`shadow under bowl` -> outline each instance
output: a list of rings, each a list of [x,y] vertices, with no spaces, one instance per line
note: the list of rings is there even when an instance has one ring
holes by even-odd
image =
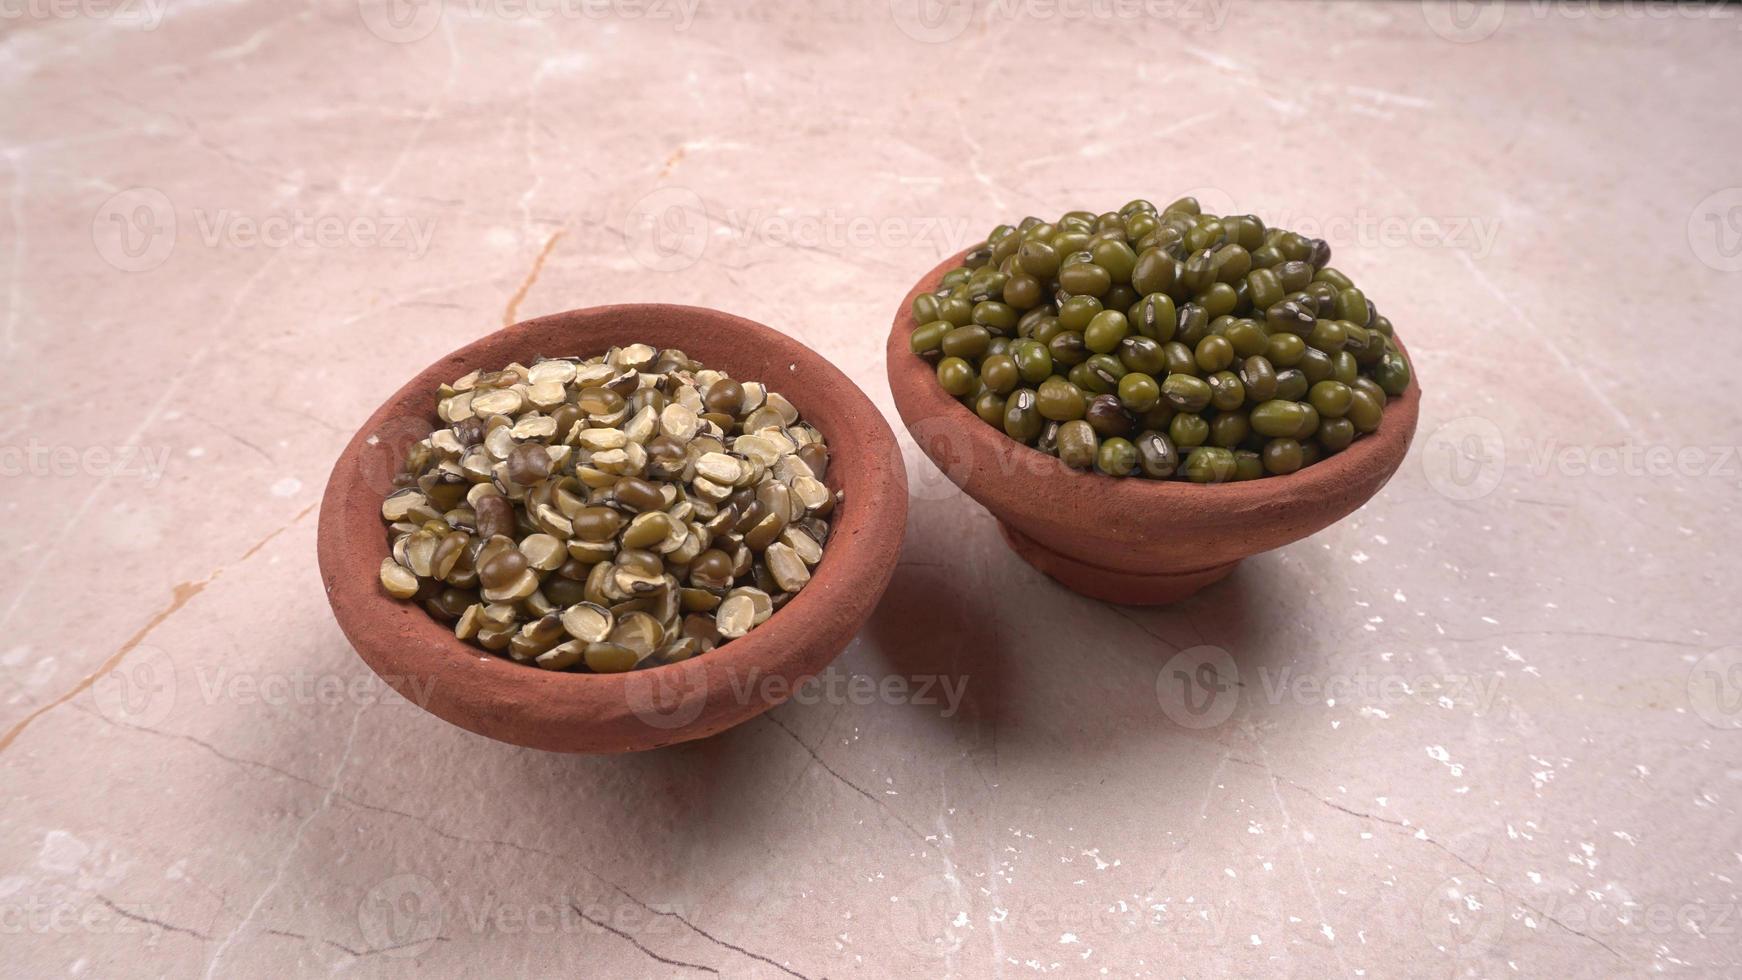
[[[629,304],[564,312],[515,324],[445,356],[393,393],[355,434],[334,466],[322,502],[318,535],[319,565],[335,618],[358,654],[385,682],[441,719],[492,739],[548,751],[608,753],[642,750],[711,735],[754,717],[789,697],[794,684],[819,672],[842,651],[868,618],[893,576],[904,533],[908,495],[900,449],[882,415],[846,376],[814,351],[769,327],[716,310],[662,304]],[[410,446],[441,425],[434,413],[437,387],[477,368],[489,370],[542,357],[593,356],[632,342],[677,349],[741,381],[760,381],[786,396],[826,439],[832,456],[825,483],[845,495],[831,516],[832,533],[810,583],[764,624],[715,650],[680,663],[620,674],[556,673],[506,659],[464,642],[417,603],[394,600],[379,584],[378,567],[388,553],[387,530],[379,511]]]
[[[932,364],[911,352],[908,338],[917,325],[911,311],[915,296],[935,290],[946,273],[960,265],[967,250],[941,262],[912,288],[896,313],[886,347],[886,370],[897,411],[919,447],[953,483],[993,514],[1008,545],[1028,563],[1077,593],[1119,604],[1158,605],[1180,600],[1229,575],[1241,559],[1308,537],[1356,510],[1388,481],[1404,459],[1417,425],[1420,390],[1415,378],[1401,395],[1388,399],[1380,428],[1355,440],[1347,449],[1289,475],[1215,485],[1116,477],[1071,469],[1057,458],[1011,439],[942,389]]]

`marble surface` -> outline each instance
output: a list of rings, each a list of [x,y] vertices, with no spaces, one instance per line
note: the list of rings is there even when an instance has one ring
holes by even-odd
[[[1719,977],[1742,971],[1742,693],[1735,318],[1742,289],[1742,129],[1736,126],[1738,11],[1697,6],[1155,2],[764,2],[422,3],[21,0],[0,7],[0,339],[9,375],[0,435],[0,926],[7,972],[27,976],[504,975],[802,977],[969,976]],[[340,446],[386,392],[439,355],[519,317],[606,302],[659,299],[721,307],[791,332],[840,365],[893,418],[880,352],[894,304],[917,276],[1003,218],[1186,194],[1322,234],[1409,340],[1426,392],[1415,450],[1393,482],[1358,514],[1171,609],[1115,609],[1065,593],[1006,553],[988,516],[909,452],[915,499],[903,563],[874,621],[802,700],[706,742],[628,758],[558,757],[484,741],[387,694],[334,627],[314,565],[317,497]]]

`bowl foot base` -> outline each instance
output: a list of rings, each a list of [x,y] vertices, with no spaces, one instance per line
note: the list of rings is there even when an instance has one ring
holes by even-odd
[[[1000,521],[999,528],[1006,542],[1015,553],[1032,566],[1074,592],[1103,601],[1126,605],[1164,605],[1182,600],[1229,575],[1238,566],[1238,561],[1202,569],[1150,574],[1134,573],[1099,567],[1049,549]]]

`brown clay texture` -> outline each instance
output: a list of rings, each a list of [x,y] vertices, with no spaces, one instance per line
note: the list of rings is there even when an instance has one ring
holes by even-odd
[[[457,726],[506,742],[552,751],[606,753],[640,750],[707,736],[747,720],[782,701],[793,684],[818,672],[843,650],[873,610],[893,575],[904,533],[908,494],[899,447],[881,414],[851,381],[819,355],[776,330],[720,311],[675,305],[611,305],[561,313],[516,324],[443,357],[392,394],[356,433],[333,468],[321,505],[318,545],[320,569],[337,623],[365,662],[395,689],[419,691],[426,709]],[[548,672],[507,660],[463,643],[418,605],[394,600],[380,588],[376,570],[388,547],[378,507],[408,447],[438,424],[433,412],[435,389],[477,367],[492,368],[545,356],[590,356],[632,341],[677,348],[739,380],[761,380],[787,397],[826,438],[832,454],[826,484],[847,494],[835,513],[835,528],[812,580],[786,607],[744,637],[685,663],[615,675]]]
[[[1238,565],[1237,561],[1202,569],[1152,574],[1113,572],[1041,546],[1000,520],[999,530],[1007,545],[1029,564],[1073,591],[1099,600],[1126,605],[1159,605],[1178,601],[1231,574]]]
[[[916,295],[936,288],[944,275],[961,263],[965,251],[943,261],[916,284],[898,308],[886,345],[886,370],[897,410],[919,447],[948,478],[1005,524],[1005,538],[1021,557],[1074,591],[1107,601],[1141,605],[1173,602],[1227,575],[1239,560],[1307,537],[1353,512],[1382,487],[1402,463],[1417,425],[1420,389],[1415,379],[1403,394],[1388,400],[1382,425],[1342,452],[1287,476],[1211,486],[1114,477],[1071,469],[1056,458],[1019,443],[984,422],[940,388],[932,366],[909,351],[908,336],[916,326],[910,308]]]

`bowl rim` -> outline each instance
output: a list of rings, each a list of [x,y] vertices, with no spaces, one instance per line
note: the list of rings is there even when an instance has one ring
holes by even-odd
[[[812,649],[819,622],[831,638],[849,616],[848,642],[892,579],[905,527],[908,495],[900,448],[886,420],[857,385],[822,355],[771,327],[720,310],[676,304],[626,303],[576,309],[526,320],[490,333],[432,361],[377,405],[336,458],[322,499],[317,541],[318,562],[336,620],[358,654],[391,686],[430,676],[461,687],[460,700],[477,707],[463,692],[472,687],[524,698],[517,706],[486,697],[508,713],[559,698],[573,709],[542,714],[546,723],[559,716],[582,728],[586,706],[624,702],[631,685],[678,681],[692,696],[698,688],[711,701],[733,680],[759,669],[793,679],[814,673],[841,652],[838,646],[819,658]],[[748,380],[760,380],[794,400],[805,420],[824,432],[832,451],[827,483],[832,490],[846,490],[822,559],[807,586],[764,624],[711,652],[683,662],[616,674],[546,671],[463,641],[417,603],[393,599],[380,586],[376,567],[388,554],[386,527],[379,514],[383,492],[365,476],[365,452],[379,444],[379,434],[410,417],[439,427],[433,408],[435,387],[495,360],[529,362],[526,354],[498,351],[554,330],[564,331],[566,348],[549,356],[593,356],[626,338],[598,339],[641,317],[671,319],[735,338],[758,356],[810,374],[799,396],[764,369],[762,377],[718,357],[701,359],[709,366]],[[493,738],[524,744],[535,743],[483,729],[425,705],[444,719]],[[680,725],[645,747],[705,734]],[[825,399],[832,409],[815,411]]]
[[[943,260],[914,284],[896,312],[886,346],[887,373],[900,417],[909,428],[941,417],[949,420],[977,458],[995,457],[1022,461],[1022,472],[1070,481],[1064,486],[1117,507],[1151,505],[1159,501],[1204,512],[1282,506],[1344,491],[1359,475],[1379,467],[1392,471],[1401,463],[1418,423],[1420,389],[1412,359],[1410,384],[1402,394],[1386,399],[1384,420],[1376,431],[1357,437],[1348,448],[1290,474],[1214,484],[1199,484],[1183,480],[1115,477],[1093,470],[1077,471],[1056,458],[995,429],[936,383],[934,366],[911,351],[907,338],[918,325],[911,311],[914,298],[931,290],[976,247],[971,246]],[[931,456],[926,440],[915,437],[922,451]],[[1409,357],[1405,345],[1394,337],[1399,350]],[[970,472],[965,482],[973,482],[978,473]]]

